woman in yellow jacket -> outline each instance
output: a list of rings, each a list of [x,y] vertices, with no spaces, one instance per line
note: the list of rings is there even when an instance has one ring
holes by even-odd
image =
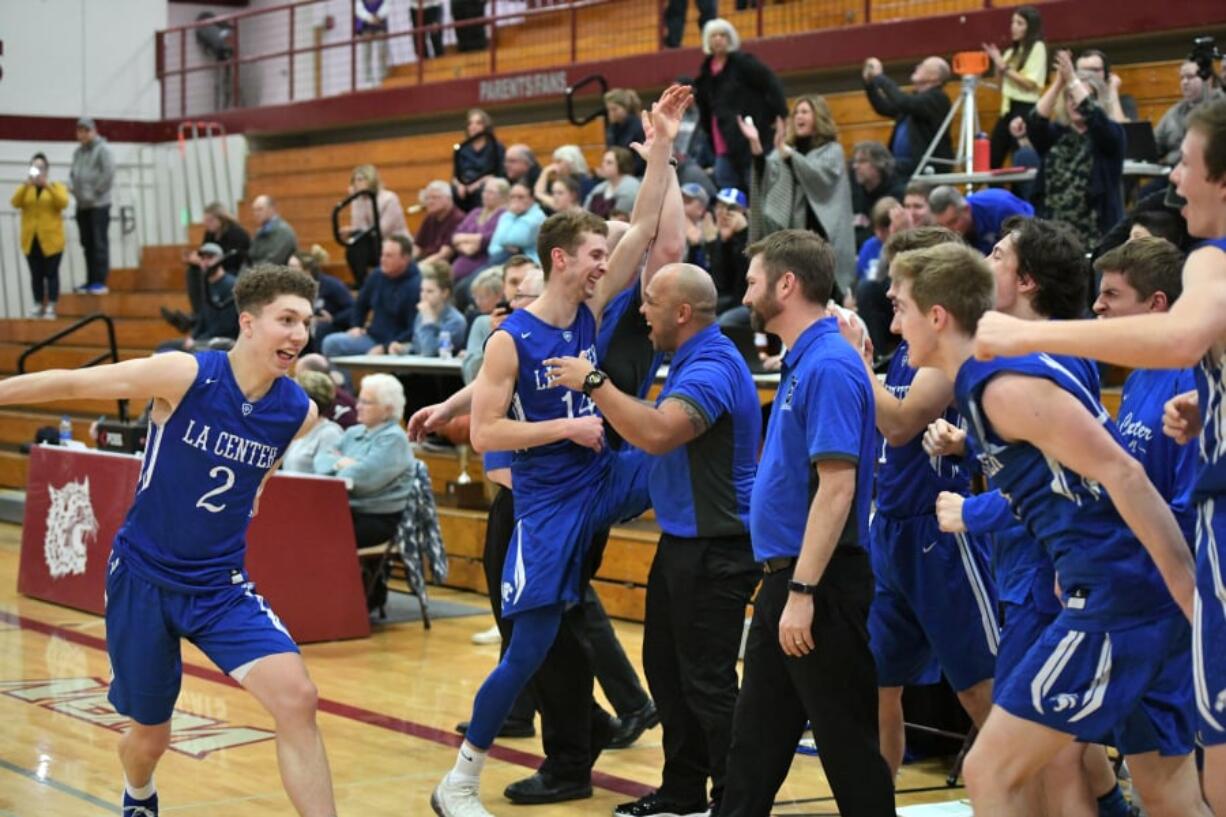
[[[35,305],[30,313],[31,317],[55,319],[59,290],[59,268],[65,244],[61,211],[69,205],[69,191],[63,183],[48,181],[49,163],[42,152],[34,154],[29,172],[29,179],[18,187],[11,200],[12,206],[21,211],[21,246],[29,264]]]

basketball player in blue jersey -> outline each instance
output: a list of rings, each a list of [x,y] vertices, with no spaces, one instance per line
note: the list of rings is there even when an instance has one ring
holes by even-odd
[[[275,470],[288,444],[313,422],[316,408],[287,373],[308,341],[316,284],[305,272],[263,264],[243,274],[234,291],[241,333],[230,352],[172,353],[73,371],[48,371],[10,378],[0,383],[0,404],[22,404],[83,398],[153,400],[149,440],[133,504],[113,544],[106,584],[107,641],[113,676],[108,697],[116,710],[132,719],[118,746],[125,777],[124,817],[157,817],[158,799],[152,773],[170,741],[172,711],[181,686],[180,640],[187,638],[222,670],[254,695],[276,720],[277,752],[283,784],[298,813],[307,817],[332,817],[336,814],[327,759],[315,718],[317,694],[293,639],[247,578],[244,568],[245,534],[265,482]]]
[[[972,359],[976,323],[994,302],[992,273],[974,252],[953,244],[898,255],[891,269],[897,280],[896,312],[914,364],[936,366],[954,381],[958,408],[967,419],[984,472],[1009,500],[1014,512],[1051,556],[1059,577],[1064,608],[997,691],[996,703],[965,764],[968,788],[976,813],[1020,817],[1031,812],[1021,794],[1052,755],[1075,740],[1091,741],[1112,733],[1152,816],[1206,815],[1192,756],[1191,689],[1183,662],[1189,657],[1194,568],[1175,519],[1137,461],[1128,455],[1108,414],[1083,384],[1086,375],[1073,372],[1087,362],[1036,355],[984,363]]]
[[[516,311],[491,335],[472,395],[471,439],[478,450],[515,450],[511,474],[515,489],[515,528],[500,589],[503,616],[514,620],[513,635],[502,660],[478,690],[468,731],[454,767],[435,788],[430,803],[440,817],[487,817],[477,790],[487,751],[514,701],[543,660],[556,635],[565,609],[578,601],[587,543],[595,532],[623,518],[635,516],[647,507],[647,458],[632,448],[613,454],[604,445],[603,422],[588,394],[605,375],[597,369],[581,391],[553,387],[545,358],[584,356],[595,364],[598,317],[610,300],[630,282],[654,229],[649,232],[634,223],[608,259],[605,222],[587,213],[558,213],[543,223],[537,243],[547,284],[541,296],[528,308]],[[684,111],[693,100],[688,86],[671,86],[651,109],[653,130],[644,188],[655,191],[657,212],[667,186],[672,147]]]
[[[883,384],[873,375],[871,349],[864,359],[873,385],[877,426],[882,437],[876,477],[876,510],[870,529],[870,552],[876,584],[868,625],[878,677],[880,742],[893,779],[897,775],[906,748],[902,700],[904,685],[921,683],[935,658],[976,727],[982,726],[991,708],[993,674],[998,641],[994,591],[980,552],[966,537],[941,533],[935,514],[935,499],[941,491],[969,493],[969,475],[955,459],[927,456],[921,442],[927,426],[940,416],[956,426],[959,421],[953,403],[953,383],[932,367],[920,370],[911,367],[905,340],[895,349]],[[949,242],[962,243],[958,235],[941,227],[921,227],[892,235],[883,251],[883,264],[899,253]],[[857,349],[860,339],[844,320],[839,327]],[[889,328],[897,335],[896,323]]]
[[[1196,562],[1197,578],[1192,667],[1200,736],[1205,748],[1204,784],[1207,798],[1217,814],[1226,814],[1226,588],[1221,565],[1226,554],[1226,519],[1215,503],[1226,491],[1226,441],[1223,412],[1226,398],[1226,102],[1207,105],[1190,114],[1179,165],[1172,172],[1170,180],[1186,203],[1182,209],[1190,234],[1205,240],[1188,257],[1183,269],[1183,294],[1170,310],[1160,314],[1123,317],[1107,321],[1072,321],[1046,326],[1018,326],[1003,316],[988,313],[980,323],[974,352],[980,357],[1017,354],[1041,350],[1082,355],[1120,365],[1158,369],[1196,366],[1196,394],[1187,393],[1167,403],[1164,431],[1181,443],[1199,438],[1200,470],[1192,498],[1196,506]]]

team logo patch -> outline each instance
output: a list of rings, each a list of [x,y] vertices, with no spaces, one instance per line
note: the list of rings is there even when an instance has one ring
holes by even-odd
[[[1069,693],[1062,693],[1057,695],[1052,699],[1054,703],[1052,707],[1052,712],[1060,712],[1070,710],[1077,706],[1078,700],[1077,696]]]
[[[243,416],[247,416],[251,414],[254,408],[252,404],[244,402],[241,408]]]
[[[573,340],[573,332],[569,331],[563,331],[562,335],[564,340],[569,343]]]
[[[1218,714],[1226,712],[1226,689],[1223,689],[1216,697],[1214,705],[1214,709]]]
[[[98,524],[90,501],[88,476],[84,480],[69,482],[59,488],[48,484],[50,503],[46,520],[44,540],[44,555],[51,577],[57,579],[69,575],[85,574],[87,557],[86,538],[92,539],[98,531]]]

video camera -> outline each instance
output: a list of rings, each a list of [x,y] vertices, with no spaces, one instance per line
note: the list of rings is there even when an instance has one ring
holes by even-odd
[[[1222,53],[1217,47],[1214,38],[1209,36],[1200,36],[1193,39],[1193,48],[1188,57],[1188,61],[1195,63],[1198,67],[1198,74],[1202,80],[1208,81],[1214,74],[1214,61],[1222,59]]]

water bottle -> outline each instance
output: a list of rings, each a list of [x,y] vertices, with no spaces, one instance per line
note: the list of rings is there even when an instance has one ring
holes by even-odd
[[[71,420],[68,415],[63,415],[59,425],[59,444],[62,446],[68,446],[72,440],[72,425]]]
[[[991,149],[990,144],[990,139],[986,133],[981,132],[976,134],[973,145],[973,172],[988,172],[991,168],[990,153]]]
[[[452,337],[450,332],[442,329],[439,334],[438,349],[438,357],[442,359],[451,359],[453,356]]]

